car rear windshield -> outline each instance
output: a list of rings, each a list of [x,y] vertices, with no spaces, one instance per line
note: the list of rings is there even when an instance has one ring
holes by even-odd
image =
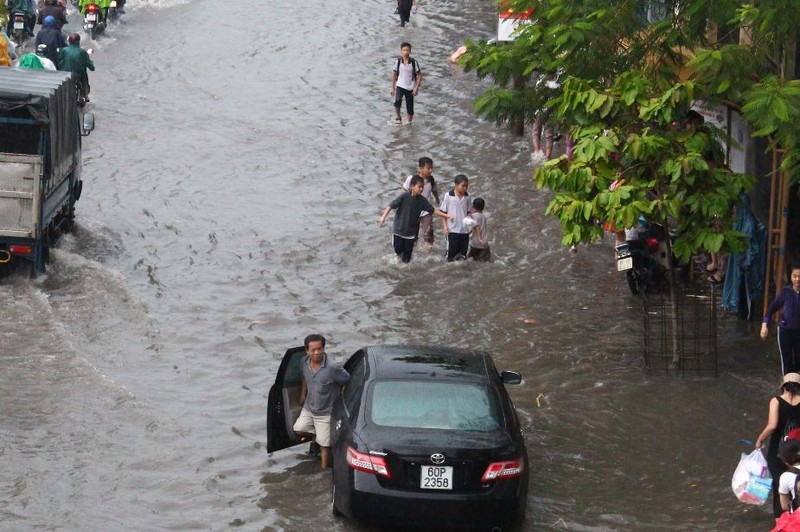
[[[372,423],[383,426],[407,428],[422,428],[489,432],[500,428],[500,417],[496,403],[485,387],[471,384],[418,381],[389,380],[376,382],[372,390],[369,410]]]

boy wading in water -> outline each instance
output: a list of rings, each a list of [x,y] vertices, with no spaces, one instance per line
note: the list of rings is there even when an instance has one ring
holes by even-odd
[[[395,125],[402,125],[401,111],[402,99],[405,98],[408,124],[412,122],[414,113],[414,98],[418,93],[422,79],[422,72],[417,62],[414,58],[410,57],[411,47],[409,43],[405,42],[401,44],[401,56],[396,60],[392,75],[392,81],[391,94],[394,98],[394,105],[396,113],[396,117],[394,121]]]
[[[393,226],[393,244],[394,250],[403,263],[410,262],[419,229],[420,219],[420,213],[424,211],[446,219],[448,215],[439,210],[434,208],[422,194],[424,187],[424,179],[416,174],[411,180],[408,192],[404,192],[388,205],[378,221],[379,225],[383,226],[386,218],[391,210],[397,209]]]

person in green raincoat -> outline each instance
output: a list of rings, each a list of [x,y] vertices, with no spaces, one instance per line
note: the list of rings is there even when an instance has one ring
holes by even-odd
[[[69,71],[73,73],[81,84],[82,88],[82,95],[89,101],[88,97],[90,90],[87,69],[92,71],[96,70],[86,50],[81,49],[80,42],[80,34],[74,33],[69,36],[67,47],[60,49],[58,60],[58,69],[62,71]]]
[[[19,68],[32,69],[43,70],[44,66],[41,61],[39,57],[35,54],[31,53],[27,53],[21,57],[19,61],[16,66]]]

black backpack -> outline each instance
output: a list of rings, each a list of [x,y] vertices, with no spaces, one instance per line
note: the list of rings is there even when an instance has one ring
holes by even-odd
[[[796,511],[800,506],[800,469],[793,466],[789,466],[786,471],[791,472],[796,474],[795,483],[795,488],[794,495],[792,498],[789,511],[792,512]]]
[[[412,66],[412,81],[416,81],[417,74],[420,70],[418,65],[416,61],[413,57],[409,57],[409,62]],[[396,73],[399,75],[399,71],[400,65],[402,61],[402,57],[399,57],[397,60],[394,71]]]

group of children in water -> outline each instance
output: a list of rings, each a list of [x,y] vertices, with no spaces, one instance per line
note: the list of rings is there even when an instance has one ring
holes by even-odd
[[[407,178],[403,185],[403,192],[387,206],[379,219],[379,225],[383,225],[388,215],[392,210],[396,210],[393,226],[392,244],[395,252],[402,262],[409,263],[420,232],[430,251],[433,244],[433,216],[439,217],[442,221],[443,231],[447,239],[447,262],[469,258],[474,260],[487,262],[492,259],[488,241],[487,219],[484,213],[485,201],[479,197],[472,199],[468,193],[469,179],[461,173],[455,177],[453,188],[440,200],[435,180],[433,176],[433,161],[428,157],[421,157],[419,161],[418,173]],[[431,205],[433,201],[440,205],[438,209]]]

